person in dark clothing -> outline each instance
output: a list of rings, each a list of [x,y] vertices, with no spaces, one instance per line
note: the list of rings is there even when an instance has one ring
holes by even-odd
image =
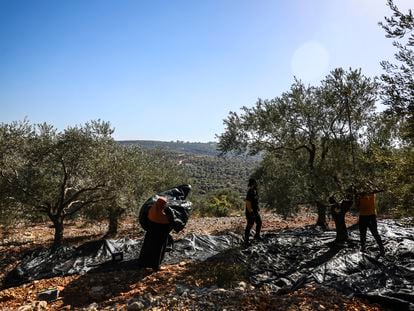
[[[246,223],[244,242],[247,245],[249,242],[250,231],[255,223],[256,223],[255,239],[261,239],[260,233],[261,229],[262,223],[261,217],[259,213],[259,199],[257,187],[257,183],[255,179],[251,178],[248,183],[248,189],[246,197],[246,215],[247,225]]]
[[[356,195],[356,206],[359,211],[359,225],[360,235],[361,251],[365,252],[366,235],[368,227],[375,239],[379,247],[380,252],[380,256],[384,256],[385,252],[383,244],[380,236],[377,229],[376,210],[376,203],[375,192],[363,192]]]
[[[152,205],[148,211],[148,227],[144,239],[139,258],[139,265],[142,267],[147,267],[152,268],[155,270],[159,270],[162,261],[164,257],[169,237],[169,234],[172,228],[171,221],[165,213],[165,208],[167,205],[167,199],[163,197],[159,197],[156,202]]]

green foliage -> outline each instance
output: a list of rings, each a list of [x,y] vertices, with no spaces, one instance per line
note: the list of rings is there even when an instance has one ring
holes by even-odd
[[[392,125],[390,125],[387,113],[385,113],[372,120],[367,129],[368,134],[365,141],[361,142],[356,150],[357,165],[356,176],[356,188],[367,185],[384,191],[378,195],[379,199],[379,212],[390,214],[396,217],[408,216],[413,215],[414,183],[414,153],[411,146],[395,146]]]
[[[414,216],[413,201],[414,203],[414,154],[411,148],[408,147],[386,151],[382,149],[373,149],[374,156],[371,159],[380,174],[381,185],[384,192],[379,195],[379,212],[390,214],[396,217],[401,217]]]
[[[401,12],[393,2],[392,0],[388,0],[388,4],[393,14],[391,17],[385,17],[385,22],[380,23],[386,33],[386,37],[398,39],[392,43],[397,49],[395,56],[396,63],[394,64],[384,60],[381,64],[386,73],[382,75],[384,103],[390,107],[387,112],[394,116],[393,119],[402,139],[413,145],[414,141],[414,17],[411,9],[406,13]]]
[[[165,153],[160,153],[156,151],[151,152],[142,149],[137,146],[129,145],[114,144],[113,148],[106,158],[108,162],[104,165],[107,169],[107,174],[113,176],[111,182],[113,198],[114,199],[93,204],[88,208],[83,210],[83,216],[89,220],[96,220],[109,219],[108,237],[117,234],[118,220],[122,215],[127,214],[137,215],[139,208],[147,198],[157,192],[170,188],[179,184],[186,183],[188,179],[185,175],[180,167],[169,159]]]
[[[228,216],[233,212],[240,212],[243,208],[244,201],[240,197],[238,193],[231,189],[223,189],[218,191],[214,194],[206,197],[199,197],[199,199],[194,202],[195,212],[200,216],[224,217]]]
[[[237,192],[241,196],[245,195],[247,181],[257,164],[257,159],[249,157],[237,157],[231,156],[227,157],[205,156],[190,154],[191,148],[184,153],[179,153],[162,149],[147,149],[147,152],[155,159],[163,159],[160,164],[167,162],[169,166],[173,166],[176,172],[181,172],[188,177],[187,182],[190,182],[193,187],[192,198],[209,195],[223,189],[231,189]],[[166,177],[174,177],[175,175],[168,174]]]
[[[395,126],[398,141],[405,143],[392,150],[376,149],[377,165],[387,168],[382,170],[383,176],[383,183],[385,191],[381,196],[380,207],[383,211],[389,212],[396,216],[413,216],[414,188],[414,153],[412,149],[414,138],[414,35],[414,18],[411,10],[405,15],[389,0],[388,4],[393,12],[393,16],[385,19],[385,23],[380,23],[386,32],[386,37],[401,39],[407,36],[408,40],[405,43],[401,41],[394,41],[394,46],[399,50],[395,55],[396,65],[386,61],[381,63],[386,73],[381,76],[383,82],[383,91],[385,103],[390,108],[386,111],[387,123]]]
[[[141,176],[140,183],[146,188],[146,197],[154,194],[154,192],[159,192],[171,188],[180,184],[188,183],[188,177],[183,167],[172,157],[170,153],[157,149],[151,150],[142,151],[147,155],[145,165],[141,168]]]
[[[305,189],[305,177],[302,172],[301,167],[301,162],[297,159],[276,156],[267,152],[260,167],[255,174],[260,180],[261,201],[266,203],[269,208],[274,209],[277,213],[286,217],[290,216],[296,212],[299,203],[307,201],[303,194],[303,189]]]
[[[145,149],[151,149],[149,150],[159,149],[168,152],[174,152],[185,153],[193,155],[207,156],[217,156],[219,153],[216,148],[216,143],[212,142],[203,143],[199,142],[170,141],[171,142],[162,141],[140,140],[131,140],[129,141],[119,141],[120,144],[125,145],[136,145]]]
[[[228,202],[226,203],[232,211],[233,210],[242,210],[244,206],[244,201],[241,197],[239,193],[233,189],[229,188],[219,190],[215,193],[215,197],[220,198],[218,199],[224,201]]]
[[[279,209],[284,214],[290,213],[297,202],[303,200],[310,203],[324,202],[332,192],[350,185],[351,181],[353,164],[355,160],[353,156],[358,141],[362,141],[366,135],[366,124],[372,120],[377,89],[377,83],[362,75],[360,70],[345,71],[340,68],[331,72],[319,87],[307,87],[299,81],[295,82],[289,91],[271,100],[259,100],[253,108],[242,107],[242,114],[231,112],[225,123],[225,132],[219,136],[218,149],[224,153],[231,151],[254,154],[265,151],[267,157],[259,171],[264,180],[264,197],[269,205],[275,207],[284,204]],[[293,196],[294,191],[301,195]],[[276,189],[278,183],[282,189]]]
[[[131,211],[132,207],[137,205],[137,199],[138,201],[146,190],[145,182],[142,177],[144,168],[146,169],[147,159],[147,155],[137,148],[128,147],[124,147],[117,144],[113,144],[100,164],[103,167],[101,172],[107,176],[111,176],[111,179],[107,186],[112,195],[111,199],[94,203],[82,211],[83,216],[90,220],[100,220],[104,218],[109,218],[118,217],[126,212]]]
[[[122,146],[132,146],[141,145],[145,146],[145,151],[156,164],[154,169],[148,170],[148,172],[157,172],[157,169],[164,166],[163,170],[169,173],[161,175],[157,173],[153,177],[175,178],[175,181],[166,182],[173,186],[184,182],[192,184],[193,189],[190,198],[194,205],[194,214],[203,216],[226,215],[236,212],[239,208],[243,208],[244,201],[241,198],[245,196],[247,180],[251,175],[258,162],[258,158],[248,157],[238,157],[233,155],[225,157],[212,156],[208,155],[213,151],[212,146],[216,144],[208,143],[159,142],[135,141],[121,142]],[[227,197],[223,202],[216,204],[212,198],[221,196],[224,191]],[[147,196],[151,196],[153,192],[163,187],[159,185],[150,187]],[[230,209],[226,204],[227,200],[231,204]],[[210,150],[203,153],[200,150]],[[150,181],[149,185],[154,183]],[[182,152],[175,152],[179,150]]]
[[[208,204],[208,211],[210,211],[212,215],[212,216],[219,217],[225,217],[229,215],[230,209],[230,203],[225,199],[227,198],[213,196],[210,200]]]
[[[115,143],[111,136],[113,132],[108,122],[92,121],[82,126],[70,127],[61,132],[46,124],[32,125],[26,121],[0,125],[0,150],[2,151],[0,159],[0,197],[1,207],[12,208],[18,206],[28,215],[36,215],[40,212],[46,214],[53,223],[55,230],[54,247],[60,246],[63,236],[63,220],[87,209],[96,216],[108,214],[112,217],[119,217],[128,206],[137,206],[137,201],[148,191],[164,186],[175,178],[165,178],[167,163],[161,159],[157,164],[139,149],[122,147]]]
[[[0,225],[6,233],[12,228],[18,224],[27,221],[26,216],[23,208],[20,203],[2,199],[4,200],[0,200]]]

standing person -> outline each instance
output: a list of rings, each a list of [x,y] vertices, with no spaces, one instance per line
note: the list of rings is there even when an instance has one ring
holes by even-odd
[[[259,212],[259,199],[256,180],[250,177],[248,184],[248,189],[246,197],[246,218],[247,222],[245,230],[245,234],[244,241],[245,245],[248,245],[249,241],[250,231],[255,222],[256,225],[255,239],[261,239],[260,233],[262,224],[262,221]]]
[[[367,229],[369,228],[379,247],[380,252],[380,256],[384,256],[385,252],[383,244],[380,236],[377,229],[376,210],[376,196],[374,191],[369,192],[363,192],[356,195],[356,206],[359,211],[359,225],[360,235],[361,251],[365,252],[366,237]]]
[[[172,222],[166,214],[165,209],[167,206],[167,199],[164,197],[159,197],[155,203],[148,209],[148,217],[147,230],[144,239],[139,258],[139,265],[143,267],[149,267],[155,270],[159,270],[162,261],[164,257],[169,235],[172,228],[171,224]]]

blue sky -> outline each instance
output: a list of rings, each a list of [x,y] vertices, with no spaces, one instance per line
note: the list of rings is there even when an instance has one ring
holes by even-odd
[[[390,39],[385,38],[384,31],[376,24],[391,13],[383,0],[210,0],[201,1],[77,0],[0,0],[0,122],[7,123],[27,117],[32,122],[49,122],[59,129],[99,118],[112,123],[115,139],[149,139],[160,140],[211,141],[224,130],[223,121],[230,111],[238,111],[241,106],[252,106],[258,98],[274,98],[289,89],[295,75],[307,83],[316,84],[335,67],[362,68],[363,73],[369,76],[382,74],[380,60],[393,60],[394,49]],[[413,0],[394,0],[403,11],[413,6]]]

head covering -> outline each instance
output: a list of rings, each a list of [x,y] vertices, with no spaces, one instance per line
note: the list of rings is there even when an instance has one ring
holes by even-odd
[[[250,178],[248,182],[248,187],[255,185],[257,185],[257,183],[255,179],[254,178]]]

